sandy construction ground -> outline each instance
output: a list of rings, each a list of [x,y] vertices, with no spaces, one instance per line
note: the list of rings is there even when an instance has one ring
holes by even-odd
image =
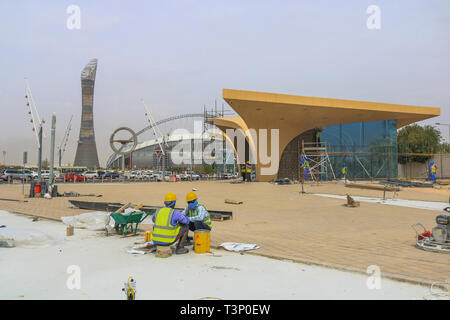
[[[224,182],[202,182],[99,184],[59,184],[59,192],[68,191],[102,194],[102,197],[79,197],[73,199],[91,201],[105,201],[141,203],[152,205],[161,205],[164,194],[170,191],[175,192],[179,200],[176,206],[185,206],[185,194],[194,187],[198,189],[199,201],[209,209],[233,211],[233,221],[213,222],[212,245],[218,245],[223,242],[257,243],[260,247],[254,254],[306,263],[311,263],[365,273],[368,266],[377,265],[385,277],[428,283],[435,281],[443,281],[450,278],[450,254],[426,252],[415,248],[415,234],[410,225],[420,222],[430,229],[435,225],[435,217],[442,212],[362,202],[360,208],[346,208],[343,200],[319,197],[313,193],[382,197],[384,192],[350,188],[334,183],[325,183],[317,186],[305,185],[307,194],[300,194],[301,185],[275,185],[268,183],[257,183],[235,184]],[[67,197],[48,200],[44,199],[28,199],[27,203],[20,202],[0,201],[0,209],[58,219],[62,216],[79,214],[86,211],[68,208]],[[396,198],[407,199],[448,202],[449,194],[447,186],[440,189],[404,189],[397,194]],[[0,185],[0,198],[10,198],[21,199],[22,189],[21,185]],[[240,205],[224,204],[226,198],[244,202]],[[387,197],[392,197],[392,193],[388,193]]]
[[[421,299],[430,299],[429,287],[381,278],[378,287],[366,275],[256,256],[213,249],[211,253],[197,254],[192,251],[185,255],[175,255],[166,259],[156,258],[154,254],[134,255],[127,253],[134,243],[142,239],[113,236],[106,237],[102,232],[76,229],[73,237],[62,237],[61,241],[47,246],[0,248],[0,300],[11,299],[21,300],[46,299],[72,299],[77,300],[102,299],[125,300],[125,295],[121,290],[125,281],[131,276],[136,280],[136,299],[228,299]],[[47,234],[63,234],[65,226],[58,222],[46,220],[33,222],[27,217],[0,211],[0,222],[12,227],[36,229]]]

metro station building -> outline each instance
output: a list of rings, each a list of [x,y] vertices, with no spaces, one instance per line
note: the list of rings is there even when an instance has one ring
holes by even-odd
[[[238,115],[234,117],[218,117],[213,119],[213,124],[222,131],[230,144],[237,150],[237,138],[226,136],[226,129],[240,129],[244,132],[254,128],[256,137],[249,134],[245,135],[245,159],[238,159],[239,163],[251,159],[250,152],[253,156],[257,181],[267,181],[287,177],[291,179],[301,179],[303,172],[300,168],[300,158],[302,147],[315,142],[315,133],[321,130],[321,142],[325,144],[336,176],[340,178],[340,168],[345,164],[348,169],[348,177],[356,179],[381,178],[396,178],[398,173],[397,154],[397,130],[409,124],[441,115],[440,108],[336,99],[321,98],[227,89],[223,89],[223,98]],[[267,129],[267,151],[270,155],[271,145],[271,130],[278,129],[278,146],[279,161],[277,170],[271,174],[261,174],[271,165],[262,163],[258,150],[260,139],[260,129]]]

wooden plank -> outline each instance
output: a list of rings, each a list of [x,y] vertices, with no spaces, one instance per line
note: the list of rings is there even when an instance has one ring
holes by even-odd
[[[361,184],[352,183],[350,184],[345,184],[345,187],[353,188],[366,189],[370,190],[387,191],[394,191],[396,192],[401,190],[400,188],[396,187],[385,186],[381,185],[379,186],[375,185],[371,185]]]

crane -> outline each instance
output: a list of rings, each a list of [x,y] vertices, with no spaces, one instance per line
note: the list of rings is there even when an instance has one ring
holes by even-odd
[[[43,133],[43,125],[45,121],[41,119],[37,110],[35,102],[31,92],[27,77],[25,79],[26,92],[25,97],[27,102],[26,104],[29,110],[28,113],[31,117],[30,121],[33,125],[32,131],[35,133],[38,149],[38,179],[41,184],[42,181],[41,171],[42,167],[42,136],[46,134]]]
[[[165,148],[168,147],[165,136],[155,122],[148,108],[143,99],[141,99],[142,104],[143,103],[145,111],[145,115],[151,127],[152,127],[153,133],[155,136],[157,138],[158,134],[162,137],[163,146],[157,139],[158,142],[159,147],[161,151],[163,171],[163,182],[165,178],[165,161],[166,155]]]
[[[71,116],[68,125],[66,129],[62,140],[61,143],[58,148],[59,162],[59,167],[63,166],[62,165],[62,158],[66,149],[66,147],[70,133],[71,129],[71,123],[73,116],[72,114]]]

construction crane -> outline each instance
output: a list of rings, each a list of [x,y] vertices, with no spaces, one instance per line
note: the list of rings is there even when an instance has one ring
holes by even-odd
[[[158,142],[159,148],[161,150],[163,175],[163,182],[165,178],[165,161],[166,155],[165,150],[168,146],[165,136],[155,122],[148,108],[143,99],[141,99],[142,104],[143,103],[145,111],[145,116],[146,116],[149,123],[152,128],[153,133]],[[160,143],[158,139],[158,135],[162,137],[162,144]]]
[[[59,167],[63,166],[62,165],[62,158],[66,149],[67,144],[71,129],[71,123],[73,116],[72,114],[71,116],[68,125],[66,129],[62,140],[61,143],[58,148],[59,163]]]
[[[40,118],[34,99],[32,95],[30,87],[27,78],[25,78],[26,93],[25,96],[27,102],[26,104],[29,110],[28,113],[31,117],[30,121],[33,125],[32,131],[35,133],[38,149],[38,179],[41,184],[42,181],[41,171],[42,169],[42,140],[43,134],[45,138],[45,134],[43,132],[43,124],[46,122]]]

